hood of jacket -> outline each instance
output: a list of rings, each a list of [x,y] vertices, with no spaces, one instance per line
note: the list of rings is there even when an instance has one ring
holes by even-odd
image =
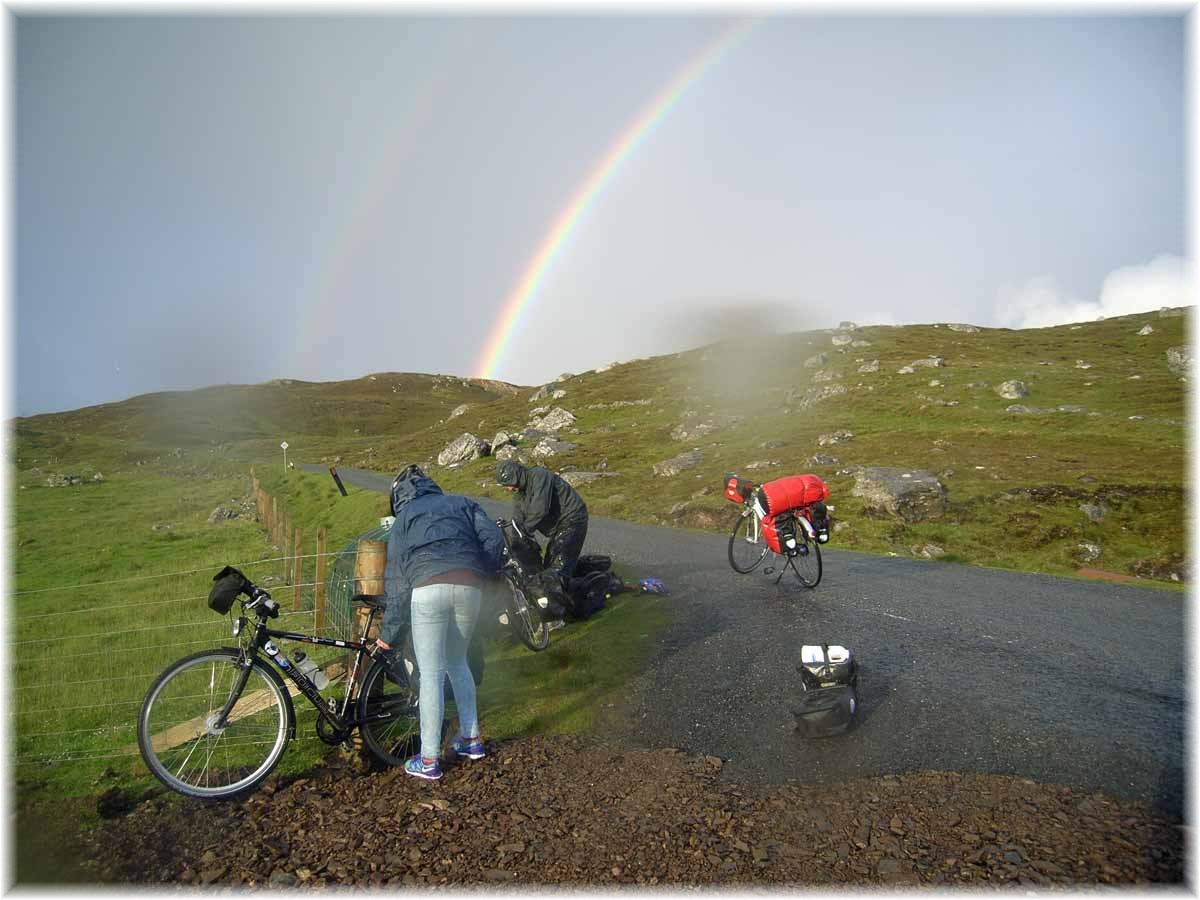
[[[497,482],[502,485],[514,485],[520,490],[525,490],[527,486],[527,475],[526,468],[515,460],[503,460],[497,467]]]
[[[414,474],[408,478],[396,482],[392,487],[391,500],[393,515],[397,515],[402,506],[417,497],[429,494],[443,494],[442,489],[430,478],[423,474]]]

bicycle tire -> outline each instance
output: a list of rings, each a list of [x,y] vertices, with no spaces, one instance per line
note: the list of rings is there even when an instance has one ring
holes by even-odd
[[[408,758],[420,751],[420,724],[418,706],[419,686],[414,679],[407,684],[398,685],[387,678],[387,665],[376,659],[366,670],[358,700],[358,717],[361,721],[360,732],[367,748],[376,759],[388,766],[402,766]],[[390,713],[388,719],[369,721],[370,717],[382,712]],[[446,724],[443,720],[443,737]]]
[[[815,540],[804,535],[800,546],[802,552],[794,558],[794,569],[801,584],[809,588],[815,588],[820,581],[823,573],[823,567],[819,542]]]
[[[178,660],[160,674],[147,693],[138,716],[138,745],[143,759],[156,778],[178,794],[201,799],[226,799],[245,793],[260,784],[275,767],[295,732],[295,714],[291,699],[281,677],[263,659],[251,659],[249,676],[223,727],[216,731],[213,721],[228,700],[243,667],[243,654],[237,647],[203,650]]]
[[[731,566],[737,573],[746,574],[754,570],[766,556],[769,549],[765,537],[760,527],[757,541],[750,541],[748,535],[749,524],[755,513],[740,513],[730,535],[728,546],[728,559]],[[741,544],[755,549],[745,554],[747,559],[753,558],[751,562],[740,561],[735,555],[735,550]],[[747,534],[739,537],[739,531],[747,529]]]
[[[505,604],[509,620],[509,626],[524,645],[535,652],[543,650],[548,646],[550,631],[548,625],[530,603],[525,592],[516,582],[512,576],[505,574],[503,581],[506,587]]]

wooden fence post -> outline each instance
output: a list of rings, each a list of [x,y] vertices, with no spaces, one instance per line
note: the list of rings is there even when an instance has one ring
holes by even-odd
[[[355,563],[355,573],[354,590],[356,594],[381,595],[385,593],[384,580],[387,545],[386,541],[376,540],[363,540],[358,542]],[[368,611],[361,609],[355,612],[352,639],[369,639],[378,636],[379,615],[375,617],[370,633],[363,634]]]
[[[317,531],[315,576],[314,581],[314,631],[319,634],[323,631],[325,624],[326,589],[325,584],[327,572],[326,550],[327,540],[327,529],[323,527]]]
[[[268,531],[272,544],[277,544],[278,503],[276,497],[272,495],[270,507],[270,518],[268,526]]]
[[[294,587],[293,600],[293,612],[299,612],[303,610],[302,597],[302,590],[303,580],[302,529],[296,526],[294,534],[294,540],[292,545],[294,550],[293,561],[293,583]]]
[[[282,575],[285,584],[291,584],[292,567],[290,558],[292,541],[292,524],[289,517],[285,514],[283,518],[280,543],[281,547]]]

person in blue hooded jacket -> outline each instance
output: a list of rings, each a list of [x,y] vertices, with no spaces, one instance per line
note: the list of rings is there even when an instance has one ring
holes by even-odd
[[[478,504],[465,497],[447,494],[417,466],[409,465],[398,474],[391,487],[391,509],[395,518],[389,533],[385,574],[386,606],[378,642],[390,667],[403,679],[408,675],[393,646],[400,640],[405,622],[410,620],[413,649],[419,671],[421,752],[406,762],[406,773],[427,780],[441,779],[440,757],[444,701],[442,685],[448,675],[458,712],[460,731],[451,748],[457,756],[480,760],[485,754],[477,715],[475,684],[467,659],[468,647],[479,615],[483,584],[503,566],[504,539],[501,531]]]

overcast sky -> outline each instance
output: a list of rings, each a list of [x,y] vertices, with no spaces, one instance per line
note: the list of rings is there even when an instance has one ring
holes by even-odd
[[[22,15],[15,22],[15,415],[71,409],[152,391],[287,378],[328,381],[387,370],[472,375],[505,300],[574,193],[649,102],[735,20],[696,16],[437,17],[400,13],[357,18]],[[604,183],[532,296],[501,356],[497,377],[530,385],[620,359],[683,349],[740,308],[758,326],[782,331],[831,325],[955,321],[1020,328],[1191,302],[1185,294],[1185,26],[1180,16],[833,17],[797,13],[770,16],[704,71]]]

